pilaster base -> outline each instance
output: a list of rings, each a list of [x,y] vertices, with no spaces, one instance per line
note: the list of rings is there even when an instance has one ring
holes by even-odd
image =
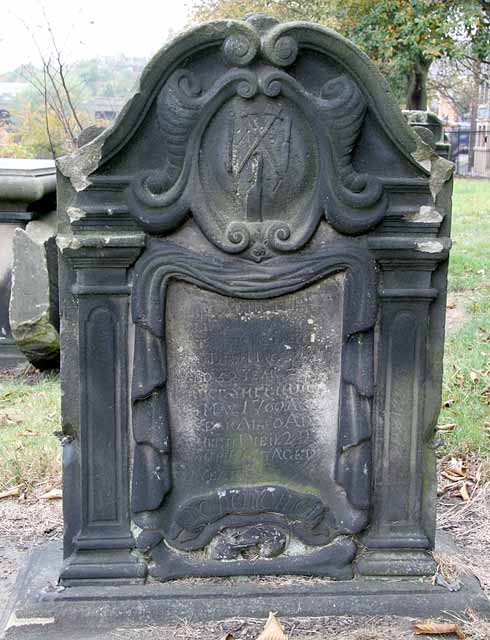
[[[366,550],[359,555],[356,564],[357,571],[360,575],[378,577],[421,577],[434,575],[436,568],[436,564],[430,552],[426,550],[418,549],[401,550],[399,549],[378,549],[374,550]]]
[[[134,557],[129,550],[97,551],[92,550],[75,553],[64,561],[60,576],[60,582],[62,586],[91,585],[103,584],[108,585],[135,584],[145,581],[147,571],[146,564]]]

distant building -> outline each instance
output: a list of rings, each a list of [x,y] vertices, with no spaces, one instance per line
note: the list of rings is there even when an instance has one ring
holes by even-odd
[[[115,119],[127,100],[125,97],[119,97],[95,97],[91,102],[91,110],[93,115],[96,120],[111,121]]]
[[[440,94],[437,94],[436,100],[432,103],[432,110],[436,113],[440,120],[446,123],[450,122],[454,122],[458,120],[458,116],[454,107],[453,103],[448,99]]]

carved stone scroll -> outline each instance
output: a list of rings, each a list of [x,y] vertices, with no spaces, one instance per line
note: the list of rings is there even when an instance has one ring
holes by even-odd
[[[377,225],[386,213],[387,202],[382,183],[376,176],[358,172],[353,165],[353,154],[366,116],[367,100],[351,77],[343,73],[326,81],[318,93],[313,93],[282,68],[294,62],[299,46],[292,35],[276,39],[272,32],[264,38],[260,51],[267,64],[245,69],[245,61],[258,54],[259,47],[243,34],[229,37],[224,44],[225,59],[236,64],[207,87],[191,69],[179,68],[169,77],[159,93],[157,111],[163,152],[161,168],[141,172],[131,183],[127,196],[130,212],[143,228],[154,233],[166,232],[179,225],[191,214],[209,239],[221,249],[259,262],[279,253],[297,250],[311,238],[323,215],[335,229],[347,234],[360,234]]]

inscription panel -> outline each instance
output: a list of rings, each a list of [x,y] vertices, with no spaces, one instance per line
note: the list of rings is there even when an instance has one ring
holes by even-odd
[[[337,274],[298,292],[270,300],[245,300],[223,296],[184,282],[171,283],[167,296],[166,332],[168,381],[167,385],[171,430],[172,464],[172,491],[166,500],[165,509],[175,510],[183,500],[228,487],[283,485],[295,490],[327,497],[334,485],[340,379],[344,274]]]

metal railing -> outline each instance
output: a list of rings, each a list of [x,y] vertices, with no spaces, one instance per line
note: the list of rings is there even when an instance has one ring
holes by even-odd
[[[463,127],[453,128],[446,128],[445,133],[447,138],[451,145],[450,158],[455,164],[455,171],[456,175],[477,177],[490,178],[490,124],[488,125],[483,125],[476,130],[472,130]]]

